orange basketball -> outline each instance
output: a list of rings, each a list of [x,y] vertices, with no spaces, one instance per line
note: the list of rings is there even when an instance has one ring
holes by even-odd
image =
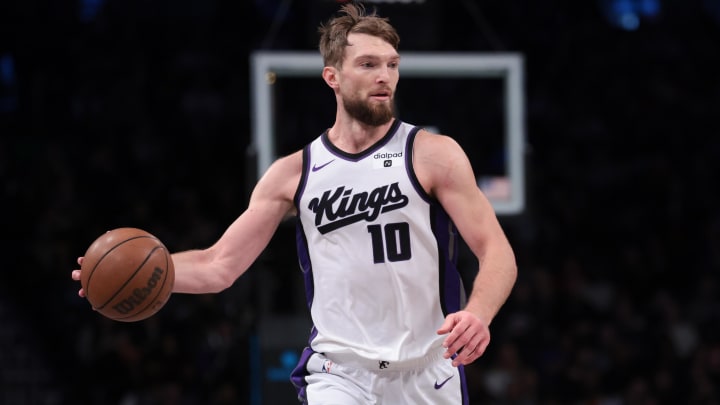
[[[146,231],[135,228],[119,228],[107,232],[95,240],[86,251],[81,267],[81,284],[87,298],[94,310],[111,319],[126,322],[140,321],[157,313],[167,302],[172,292],[175,276],[173,263],[169,252],[161,241]]]

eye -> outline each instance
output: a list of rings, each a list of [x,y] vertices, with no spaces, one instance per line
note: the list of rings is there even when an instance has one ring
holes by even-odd
[[[399,63],[397,62],[392,62],[388,64],[388,67],[392,69],[397,69],[399,67]]]
[[[374,63],[368,61],[360,63],[360,66],[366,68],[371,68],[375,66]]]

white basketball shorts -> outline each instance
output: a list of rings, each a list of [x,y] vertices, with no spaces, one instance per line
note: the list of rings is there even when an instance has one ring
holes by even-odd
[[[293,373],[291,380],[298,390],[298,398],[301,403],[311,405],[366,405],[370,404],[405,405],[434,405],[438,404],[465,405],[469,403],[463,366],[453,367],[450,360],[443,358],[444,349],[420,359],[402,362],[393,362],[369,360],[352,355],[323,355],[306,348],[297,367]]]

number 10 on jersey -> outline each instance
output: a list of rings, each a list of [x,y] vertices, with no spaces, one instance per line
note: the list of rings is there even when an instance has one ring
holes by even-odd
[[[374,263],[383,263],[387,260],[393,262],[409,260],[411,256],[409,224],[404,222],[386,224],[382,226],[378,224],[368,225],[367,228],[371,236],[373,251],[373,255]]]

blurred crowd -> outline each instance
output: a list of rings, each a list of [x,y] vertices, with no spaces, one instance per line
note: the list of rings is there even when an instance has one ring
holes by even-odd
[[[0,287],[0,371],[3,383],[0,402],[11,404],[255,404],[262,400],[262,359],[258,360],[257,329],[264,316],[307,316],[293,246],[293,223],[285,223],[252,270],[221,295],[175,295],[159,315],[140,323],[126,324],[104,320],[77,296],[78,284],[69,279],[77,257],[105,230],[130,225],[153,232],[173,251],[210,245],[243,209],[255,175],[246,153],[250,140],[248,50],[258,46],[313,48],[279,27],[271,39],[247,28],[252,15],[260,26],[276,27],[259,5],[215,1],[215,9],[199,15],[197,24],[186,16],[165,20],[164,31],[155,26],[157,15],[121,24],[132,12],[102,14],[96,24],[72,25],[61,16],[39,15],[45,37],[33,32],[0,50],[14,55],[18,75],[17,108],[0,112],[0,173],[2,188],[5,266]],[[639,404],[720,404],[720,213],[717,186],[720,182],[720,78],[720,25],[698,9],[673,3],[663,19],[628,33],[608,25],[593,7],[567,3],[550,10],[532,1],[521,7],[485,5],[486,21],[468,12],[437,28],[439,50],[520,51],[526,56],[527,202],[524,214],[500,218],[519,257],[518,285],[491,327],[492,342],[484,357],[467,369],[473,404]],[[292,19],[292,7],[284,29],[297,28],[304,15]],[[245,25],[232,21],[232,15],[244,15]],[[318,134],[330,123],[317,121]]]

